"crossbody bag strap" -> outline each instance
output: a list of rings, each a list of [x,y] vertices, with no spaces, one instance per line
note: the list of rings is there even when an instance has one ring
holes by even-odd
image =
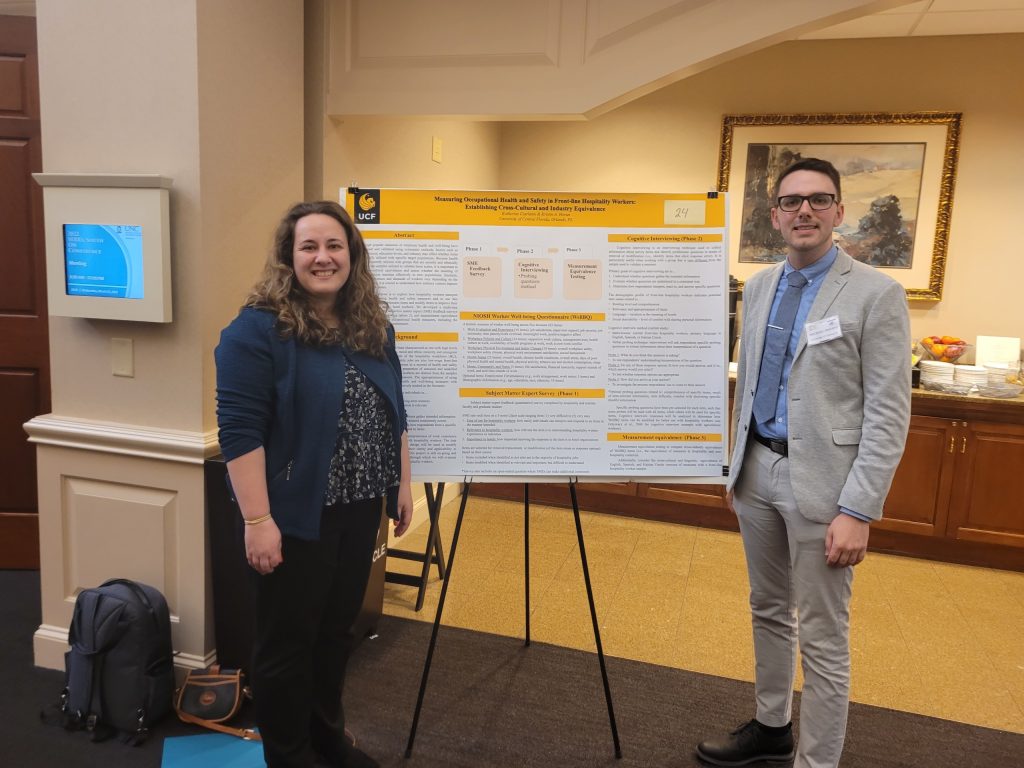
[[[261,735],[255,729],[249,728],[234,728],[200,718],[183,711],[178,711],[178,716],[182,721],[198,725],[216,731],[237,737],[249,741],[262,741]]]

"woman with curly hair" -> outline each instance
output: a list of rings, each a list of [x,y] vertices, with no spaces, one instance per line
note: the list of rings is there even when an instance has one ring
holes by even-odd
[[[251,674],[257,718],[268,768],[310,768],[318,761],[331,766],[357,767],[378,765],[346,736],[341,696],[353,625],[367,586],[382,506],[393,520],[396,536],[405,532],[412,515],[410,469],[400,365],[395,349],[394,334],[369,269],[365,243],[346,211],[337,203],[322,201],[293,205],[279,225],[264,271],[237,317],[223,331],[216,351],[219,440],[244,524],[246,560],[257,574],[256,633]]]

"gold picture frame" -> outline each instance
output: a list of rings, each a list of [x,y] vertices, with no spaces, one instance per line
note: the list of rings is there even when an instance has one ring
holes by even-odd
[[[849,237],[864,239],[882,200],[894,200],[899,230],[895,233],[903,249],[863,250],[855,256],[890,274],[904,286],[909,300],[935,302],[942,298],[954,187],[959,152],[962,112],[914,112],[904,113],[796,114],[731,115],[723,116],[718,173],[718,191],[734,191],[730,201],[730,272],[742,283],[756,271],[783,257],[782,250],[769,254],[749,232],[765,232],[766,209],[773,197],[774,167],[782,158],[820,156],[836,164],[843,178],[846,218],[843,226]],[[849,185],[861,191],[859,200],[848,197],[847,168],[864,176],[864,183]],[[898,180],[905,210],[900,209],[900,195],[885,186]],[[837,238],[842,239],[842,231],[837,228]]]

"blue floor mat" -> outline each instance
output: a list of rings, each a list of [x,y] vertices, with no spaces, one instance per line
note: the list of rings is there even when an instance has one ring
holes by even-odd
[[[193,736],[173,737],[164,740],[161,768],[265,768],[261,742],[245,740],[225,734],[214,733]]]

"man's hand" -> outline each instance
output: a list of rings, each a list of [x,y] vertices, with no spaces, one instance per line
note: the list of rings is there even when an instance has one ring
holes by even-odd
[[[869,523],[858,519],[850,515],[840,512],[828,527],[825,545],[825,553],[828,566],[836,567],[854,566],[860,563],[865,558],[870,528]]]

